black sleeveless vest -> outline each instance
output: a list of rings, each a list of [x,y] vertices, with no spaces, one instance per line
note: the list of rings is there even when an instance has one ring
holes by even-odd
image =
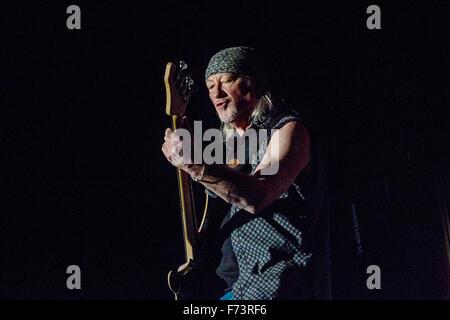
[[[227,282],[228,287],[233,289],[233,298],[237,300],[276,299],[331,299],[331,291],[329,253],[329,214],[325,168],[320,149],[312,129],[296,111],[284,103],[279,102],[275,110],[269,114],[261,117],[253,122],[250,128],[257,130],[268,129],[267,139],[261,139],[256,153],[246,152],[246,161],[234,169],[253,174],[262,157],[265,153],[271,137],[271,129],[279,129],[289,122],[296,121],[305,125],[311,137],[311,162],[297,177],[294,182],[280,198],[256,215],[247,212],[234,205],[230,209],[221,226],[223,238],[221,261],[215,272]]]

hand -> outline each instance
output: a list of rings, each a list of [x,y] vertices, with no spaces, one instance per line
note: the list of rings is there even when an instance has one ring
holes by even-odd
[[[185,168],[187,163],[190,163],[189,159],[186,159],[183,154],[183,148],[182,137],[179,136],[174,132],[171,129],[167,128],[165,132],[164,141],[165,141],[162,146],[162,151],[169,162],[176,167],[181,168],[181,169]]]

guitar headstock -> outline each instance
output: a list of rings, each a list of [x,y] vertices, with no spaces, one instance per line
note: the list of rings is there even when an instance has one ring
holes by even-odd
[[[186,108],[192,93],[197,90],[195,89],[194,82],[189,74],[187,69],[188,67],[184,61],[180,61],[178,66],[171,62],[167,63],[165,71],[164,80],[166,91],[166,114],[170,116],[182,116],[185,114]]]

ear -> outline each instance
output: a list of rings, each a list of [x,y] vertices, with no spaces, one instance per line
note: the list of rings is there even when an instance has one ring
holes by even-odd
[[[243,89],[245,94],[249,92],[253,93],[251,94],[256,94],[256,88],[253,81],[249,78],[247,77],[243,77]]]

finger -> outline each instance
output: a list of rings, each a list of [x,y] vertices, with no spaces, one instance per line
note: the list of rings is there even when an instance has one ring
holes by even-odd
[[[163,144],[163,145],[161,149],[163,153],[167,159],[167,160],[171,161],[171,154],[169,146],[167,144]]]
[[[171,139],[172,143],[177,143],[182,141],[183,139],[181,138],[183,137],[176,134],[178,133],[174,132],[171,135]]]
[[[167,157],[167,155],[166,144],[164,143],[161,148],[162,151],[165,156]]]
[[[164,138],[165,143],[166,142],[170,141],[171,137],[170,139],[170,135],[165,135]]]
[[[174,147],[173,145],[170,149],[170,154],[172,155],[176,155],[178,156],[180,152],[180,149],[182,149],[178,147],[174,145]]]
[[[170,128],[166,128],[165,132],[165,136],[170,137],[171,133],[172,135],[172,130]]]

